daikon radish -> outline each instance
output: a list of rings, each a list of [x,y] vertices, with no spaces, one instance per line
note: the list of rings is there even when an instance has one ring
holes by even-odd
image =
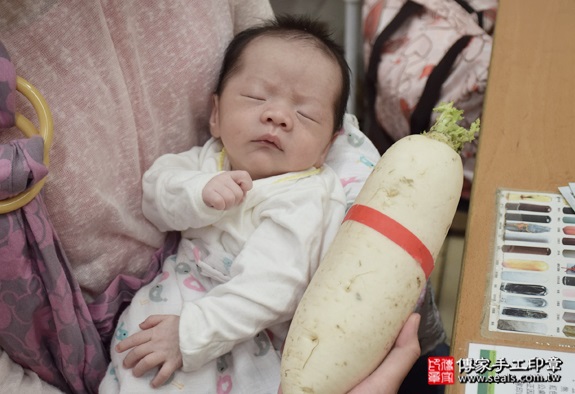
[[[281,369],[281,383],[283,394],[329,394],[346,393],[371,373],[386,356],[405,322],[414,309],[452,222],[461,194],[463,178],[462,162],[458,153],[464,142],[471,141],[480,128],[478,120],[467,130],[457,125],[462,113],[447,102],[434,110],[441,113],[437,121],[428,133],[404,137],[387,150],[375,167],[355,201],[307,289],[296,311],[284,346]]]

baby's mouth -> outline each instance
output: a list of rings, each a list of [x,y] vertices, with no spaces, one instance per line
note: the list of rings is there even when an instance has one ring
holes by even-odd
[[[276,137],[278,136],[272,135],[266,135],[254,141],[260,143],[261,143],[275,148],[281,151],[283,151],[279,138]]]

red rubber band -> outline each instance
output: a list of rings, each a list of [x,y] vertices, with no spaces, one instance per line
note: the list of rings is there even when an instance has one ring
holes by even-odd
[[[365,225],[373,229],[392,241],[413,257],[421,266],[427,279],[428,279],[434,267],[433,257],[427,248],[418,237],[398,222],[386,215],[374,209],[364,205],[356,204],[351,207],[348,212],[343,221],[352,220]]]

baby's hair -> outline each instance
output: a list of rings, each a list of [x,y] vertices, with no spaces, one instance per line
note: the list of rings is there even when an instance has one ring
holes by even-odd
[[[220,72],[215,92],[217,96],[221,94],[229,78],[239,71],[241,56],[246,48],[255,38],[264,36],[291,39],[307,40],[315,45],[338,64],[340,70],[342,83],[340,94],[336,101],[334,111],[334,132],[342,127],[348,99],[350,92],[350,70],[345,58],[343,48],[331,38],[331,34],[323,23],[305,16],[282,15],[273,20],[268,21],[262,24],[243,31],[236,35],[227,47]]]

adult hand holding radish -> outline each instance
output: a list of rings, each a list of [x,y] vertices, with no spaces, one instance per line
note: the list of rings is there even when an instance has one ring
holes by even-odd
[[[462,190],[463,172],[459,151],[464,143],[472,140],[479,129],[478,120],[467,130],[457,125],[462,113],[447,102],[434,109],[441,114],[428,133],[406,136],[398,141],[382,156],[356,199],[300,302],[292,322],[283,352],[281,377],[283,394],[346,393],[357,385],[381,364],[413,310],[430,273],[453,219]]]

